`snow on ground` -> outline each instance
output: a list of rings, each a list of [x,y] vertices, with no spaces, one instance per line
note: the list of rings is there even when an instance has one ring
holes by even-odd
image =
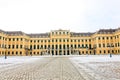
[[[7,56],[7,58],[6,60],[4,56],[1,56],[0,59],[0,68],[3,67],[15,65],[19,64],[28,63],[29,63],[38,59],[42,59],[42,57],[38,56]]]
[[[112,55],[111,59],[109,55],[83,55],[85,56],[81,56],[71,57],[70,60],[74,63],[78,65],[78,66],[83,65],[88,69],[91,70],[96,74],[98,74],[98,75],[107,79],[116,79],[120,80],[120,55]]]

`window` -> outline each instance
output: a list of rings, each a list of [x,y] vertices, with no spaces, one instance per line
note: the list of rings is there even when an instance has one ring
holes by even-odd
[[[105,49],[104,52],[105,53],[106,53]]]
[[[65,39],[63,39],[63,42],[65,42]]]
[[[18,45],[16,45],[16,49],[18,49]]]
[[[21,37],[21,42],[23,40]]]
[[[20,38],[17,38],[17,42],[19,39]]]
[[[89,48],[91,49],[91,44],[89,44]]]
[[[114,53],[114,50],[112,50],[112,53]]]
[[[92,53],[90,50],[90,55]]]
[[[61,42],[63,40],[60,39],[59,41]]]
[[[14,52],[12,52],[12,55],[14,55]]]
[[[118,41],[118,48],[120,46]]]
[[[67,42],[69,42],[69,39],[67,39]]]
[[[108,53],[110,53],[110,50],[108,50]]]
[[[67,48],[69,48],[69,45],[67,45]]]
[[[12,45],[12,48],[14,48],[14,45]]]
[[[10,52],[8,52],[8,55],[10,55]]]
[[[30,49],[32,49],[32,45],[30,45]]]
[[[41,43],[43,43],[43,40],[41,40]]]
[[[76,40],[73,41],[76,42]]]
[[[9,38],[9,41],[11,41],[11,38]]]
[[[117,43],[115,43],[115,47],[117,47]]]
[[[52,45],[52,49],[54,49],[54,45]]]
[[[16,55],[18,55],[18,52],[16,52]]]
[[[38,42],[39,44],[39,39]]]
[[[104,40],[104,36],[102,39]]]
[[[99,47],[101,47],[101,44],[99,44]]]
[[[46,41],[47,40],[43,41],[46,42]]]
[[[39,52],[36,53],[39,55]]]
[[[57,38],[56,41],[57,43]]]
[[[11,45],[10,46],[9,44],[8,49],[10,49]]]
[[[84,51],[81,52],[84,54]]]
[[[20,48],[22,48],[22,45],[20,45]]]
[[[50,42],[50,40],[47,41]]]
[[[58,45],[56,45],[56,49],[58,49]]]
[[[43,45],[41,45],[41,49],[43,49]]]
[[[61,32],[58,33],[61,35]]]
[[[75,43],[74,47],[76,48],[77,47]]]
[[[89,42],[91,42],[91,39],[89,39]]]
[[[47,47],[45,44],[44,46],[45,50]]]
[[[62,49],[62,47],[63,46],[59,45],[59,48]]]
[[[36,45],[34,45],[34,49],[36,49]]]
[[[82,38],[82,43],[84,41]]]
[[[65,49],[65,43],[63,46],[63,49]]]
[[[113,39],[112,36],[111,39]]]
[[[22,55],[22,52],[20,50],[20,55]]]
[[[69,32],[66,33],[69,34]]]
[[[101,53],[101,50],[98,52]]]
[[[48,45],[48,48],[50,48],[50,45]]]
[[[39,45],[37,45],[37,49],[39,49]]]
[[[110,37],[107,37],[107,41],[109,38]]]
[[[98,40],[100,40],[100,37],[98,37]]]
[[[103,44],[103,47],[105,47],[105,44]]]

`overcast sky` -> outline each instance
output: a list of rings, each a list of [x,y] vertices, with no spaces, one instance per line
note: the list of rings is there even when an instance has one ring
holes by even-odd
[[[42,33],[49,32],[52,30],[65,29],[69,30],[73,32],[94,32],[97,30],[105,28],[116,28],[120,27],[120,0],[0,0],[0,29],[7,31],[22,31],[26,33]]]

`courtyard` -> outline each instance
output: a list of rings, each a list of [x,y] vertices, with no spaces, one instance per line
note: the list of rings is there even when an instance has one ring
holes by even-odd
[[[109,55],[75,55],[71,55],[69,56],[8,56],[7,59],[4,59],[4,56],[1,56],[0,59],[0,80],[120,80],[120,76],[119,78],[120,72],[120,67],[119,69],[120,63],[120,56],[118,55],[113,55],[110,59]]]

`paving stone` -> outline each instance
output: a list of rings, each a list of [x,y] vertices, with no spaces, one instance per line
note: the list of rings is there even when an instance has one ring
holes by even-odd
[[[37,60],[33,62],[29,63],[19,64],[17,67],[17,64],[13,66],[9,66],[4,68],[1,70],[0,71],[0,79],[3,80],[86,80],[83,77],[76,68],[70,61],[69,59],[64,57],[65,58],[59,57],[55,57],[53,58],[46,58],[41,61],[42,60]]]

